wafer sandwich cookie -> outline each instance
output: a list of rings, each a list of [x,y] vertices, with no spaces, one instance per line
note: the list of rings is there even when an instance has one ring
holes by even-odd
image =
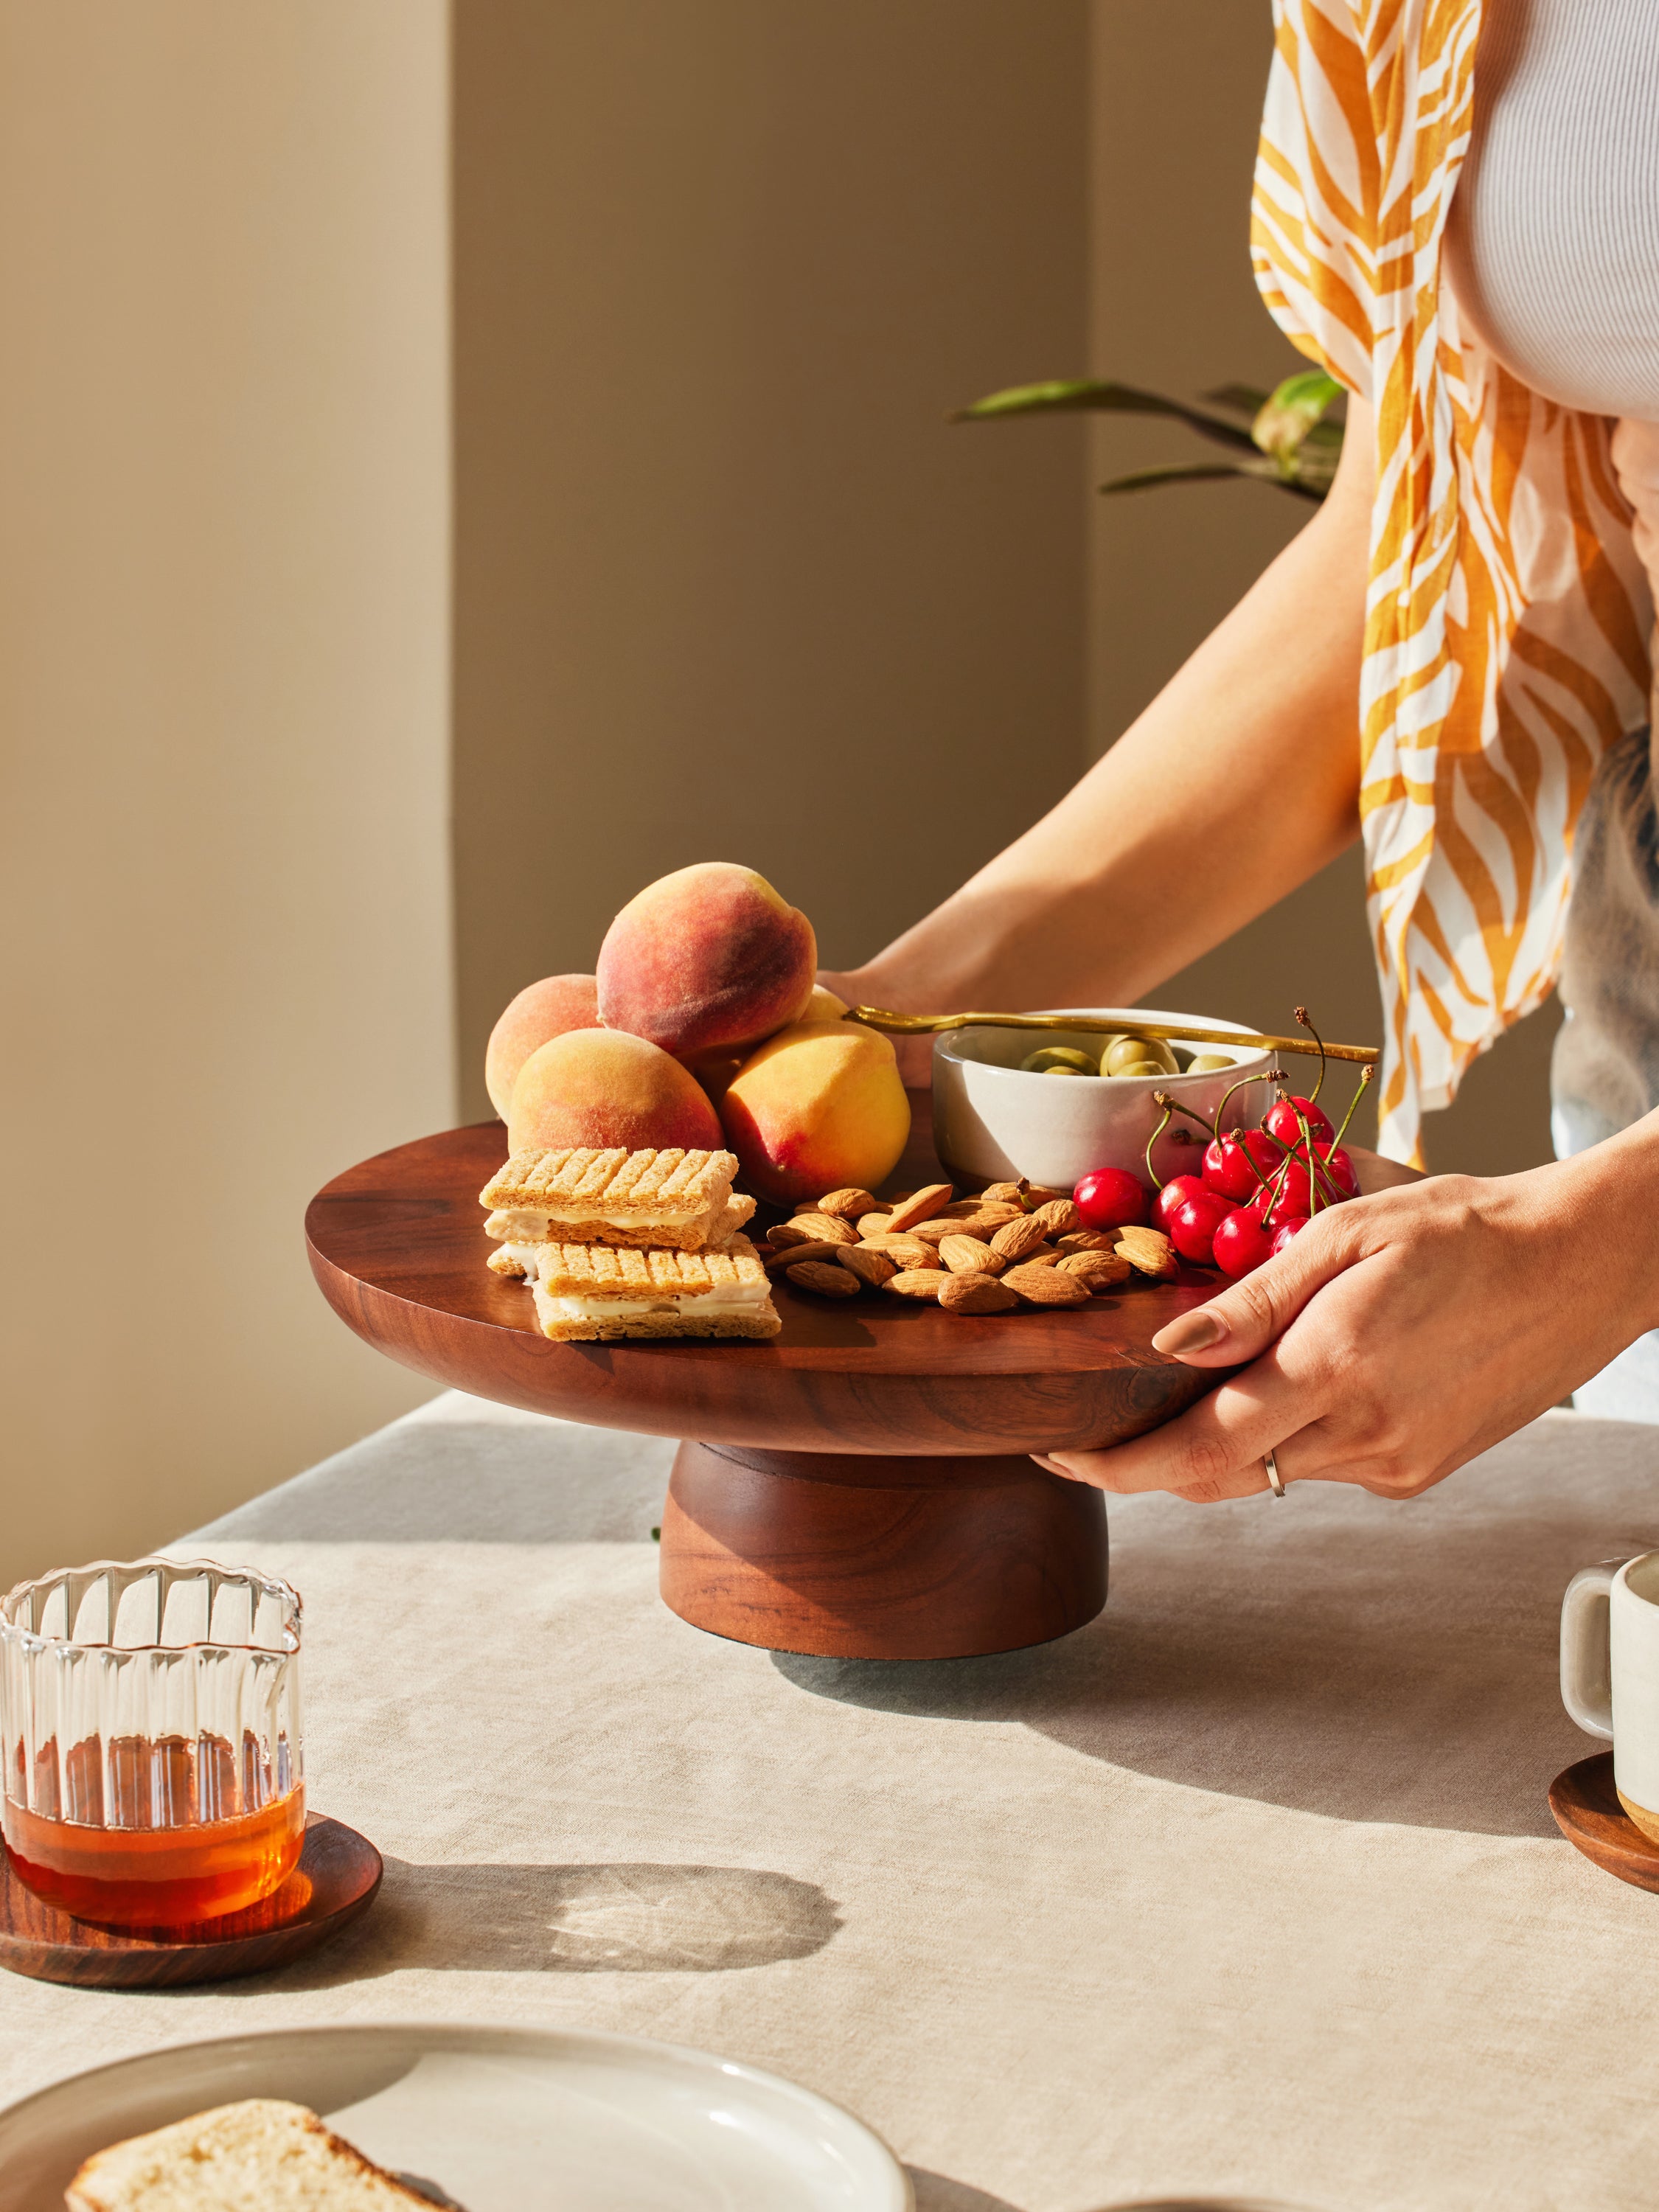
[[[538,1321],[544,1334],[556,1341],[682,1337],[769,1338],[782,1326],[770,1297],[769,1279],[748,1239],[738,1235],[726,1249],[697,1253],[547,1242],[511,1247],[533,1294]]]
[[[732,1194],[738,1163],[731,1152],[697,1150],[555,1149],[526,1148],[513,1154],[480,1194],[481,1203],[490,1209],[485,1232],[501,1243],[586,1243],[646,1249],[694,1251],[726,1247],[754,1211],[754,1200]]]

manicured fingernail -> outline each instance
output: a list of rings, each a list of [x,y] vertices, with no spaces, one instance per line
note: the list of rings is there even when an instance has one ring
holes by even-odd
[[[1226,1324],[1218,1316],[1200,1308],[1179,1317],[1156,1334],[1152,1340],[1153,1349],[1164,1353],[1177,1356],[1209,1348],[1222,1340],[1227,1334]]]

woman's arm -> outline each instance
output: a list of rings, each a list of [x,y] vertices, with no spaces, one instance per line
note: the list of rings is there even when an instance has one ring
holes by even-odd
[[[1042,1463],[1115,1493],[1164,1488],[1202,1504],[1266,1491],[1261,1455],[1273,1448],[1282,1480],[1342,1480],[1396,1499],[1416,1495],[1575,1389],[1659,1320],[1659,1286],[1647,1225],[1659,1217],[1659,1112],[1571,1159],[1499,1179],[1438,1176],[1321,1213],[1279,1257],[1160,1331],[1153,1346],[1196,1367],[1241,1369],[1186,1413],[1153,1433],[1109,1450],[1059,1453]]]
[[[1358,833],[1358,697],[1371,500],[1372,444],[1367,410],[1353,400],[1334,488],[1313,519],[1126,733],[1053,811],[939,907],[862,968],[828,980],[844,997],[904,1011],[1128,1002],[1233,933],[1334,858]]]

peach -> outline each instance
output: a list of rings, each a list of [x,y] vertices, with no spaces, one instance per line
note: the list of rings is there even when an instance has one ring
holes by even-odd
[[[595,976],[570,974],[549,977],[527,986],[509,1002],[492,1030],[486,1050],[485,1079],[489,1096],[499,1116],[507,1120],[514,1081],[524,1062],[538,1047],[572,1030],[599,1027]]]
[[[878,1032],[848,1022],[830,1021],[793,1024],[772,1037],[745,1061],[726,1091],[720,1109],[727,1142],[741,1163],[745,1187],[758,1197],[787,1204],[843,1188],[875,1188],[893,1172],[909,1136],[910,1112],[891,1041]]]
[[[597,973],[599,1012],[606,1027],[638,1035],[690,1063],[744,1052],[800,1017],[814,992],[817,951],[811,924],[754,871],[724,862],[689,866],[650,884],[624,907],[609,927],[599,956]]]
[[[847,1004],[838,996],[820,985],[815,988],[807,1006],[796,1018],[798,1023],[837,1020],[846,1016],[848,1011]]]
[[[722,1133],[714,1106],[689,1070],[658,1047],[638,1036],[592,1029],[571,1030],[538,1047],[524,1062],[514,1086],[507,1118],[509,1146],[580,1146],[722,1148]]]

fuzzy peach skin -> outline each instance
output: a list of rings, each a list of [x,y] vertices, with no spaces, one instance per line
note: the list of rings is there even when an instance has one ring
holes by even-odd
[[[496,1022],[485,1052],[485,1083],[493,1106],[504,1121],[507,1118],[514,1085],[525,1060],[542,1045],[570,1030],[599,1027],[596,978],[588,975],[571,974],[547,977],[524,988],[511,1000]]]
[[[542,1045],[526,1060],[514,1086],[507,1117],[509,1147],[541,1146],[720,1149],[723,1140],[718,1115],[706,1094],[686,1067],[647,1040],[594,1028],[572,1030]]]
[[[746,1051],[800,1017],[815,991],[817,954],[812,925],[753,870],[719,861],[685,867],[646,887],[617,915],[602,944],[597,969],[599,1009],[606,1027],[640,1035],[690,1063]]]
[[[796,1018],[798,1023],[837,1020],[844,1018],[848,1010],[847,1003],[824,987],[818,985],[814,989],[807,1005]]]
[[[910,1133],[910,1111],[890,1040],[879,1033],[849,1023],[830,1021],[792,1025],[770,1039],[750,1057],[726,1090],[720,1110],[728,1145],[741,1162],[744,1187],[757,1195],[778,1203],[791,1203],[842,1187],[877,1188],[893,1172]]]

